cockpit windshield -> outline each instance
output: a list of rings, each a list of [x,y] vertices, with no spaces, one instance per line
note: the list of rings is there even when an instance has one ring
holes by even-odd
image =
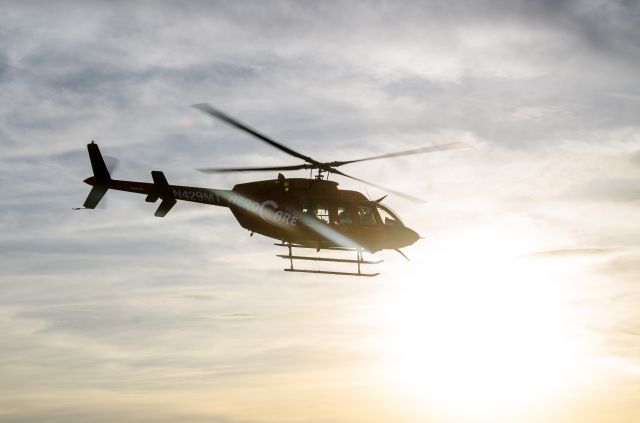
[[[382,221],[385,226],[393,226],[395,225],[404,226],[403,222],[395,212],[387,206],[380,203],[376,205],[380,216]]]

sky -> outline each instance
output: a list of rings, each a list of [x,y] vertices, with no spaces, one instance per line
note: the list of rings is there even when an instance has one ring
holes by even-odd
[[[1,2],[0,31],[0,422],[153,422],[172,421],[237,423],[466,422],[638,422],[640,415],[640,4],[636,1],[467,1],[195,2]],[[151,182],[151,170],[163,170],[169,183],[227,189],[238,183],[275,177],[269,174],[206,175],[194,170],[201,167],[299,164],[289,157],[189,107],[205,101],[317,160],[345,160],[441,143],[465,142],[474,148],[350,165],[344,172],[427,199],[422,205],[391,195],[384,201],[424,238],[405,250],[410,262],[392,251],[378,253],[381,275],[373,279],[286,274],[271,240],[242,230],[228,210],[181,202],[163,219],[152,216],[156,206],[131,193],[108,192],[104,209],[74,211],[89,193],[82,180],[92,175],[85,145],[95,139],[104,155],[119,158],[116,178]],[[385,192],[349,180],[337,179],[341,186],[378,199]]]

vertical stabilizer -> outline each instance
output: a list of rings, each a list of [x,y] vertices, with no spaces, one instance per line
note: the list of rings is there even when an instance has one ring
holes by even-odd
[[[104,184],[108,185],[111,180],[110,175],[103,158],[97,145],[93,141],[87,145],[89,155],[94,175],[98,184]]]
[[[87,145],[90,160],[94,175],[94,177],[87,180],[94,179],[91,182],[92,188],[83,206],[90,209],[94,209],[98,204],[106,193],[110,186],[111,182],[111,178],[103,158],[97,145],[93,141]]]

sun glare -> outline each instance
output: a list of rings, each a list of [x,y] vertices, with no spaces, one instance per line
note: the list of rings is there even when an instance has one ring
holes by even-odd
[[[585,343],[572,318],[572,307],[567,295],[567,269],[518,256],[523,252],[532,251],[536,239],[525,234],[514,235],[494,228],[463,232],[446,240],[432,240],[414,251],[413,256],[420,255],[424,261],[411,263],[410,272],[398,276],[397,285],[383,301],[383,317],[386,329],[383,345],[389,359],[388,370],[393,385],[407,397],[426,407],[466,421],[494,421],[499,417],[513,417],[564,395],[584,377]]]

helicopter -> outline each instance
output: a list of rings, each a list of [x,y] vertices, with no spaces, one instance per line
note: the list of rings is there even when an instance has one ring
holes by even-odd
[[[397,213],[382,202],[387,196],[371,201],[358,191],[339,189],[337,182],[327,179],[330,174],[346,177],[413,201],[423,201],[416,197],[381,186],[344,173],[337,168],[352,163],[447,150],[469,148],[468,144],[457,142],[368,157],[354,160],[322,162],[302,154],[259,132],[204,102],[193,107],[242,131],[287,154],[303,161],[297,165],[258,167],[200,168],[200,172],[211,173],[310,170],[311,178],[287,178],[279,172],[277,178],[237,184],[230,190],[170,185],[162,171],[151,171],[152,183],[113,179],[97,144],[93,141],[87,145],[93,175],[83,181],[92,187],[82,208],[94,209],[109,189],[146,195],[145,201],[153,203],[161,200],[154,216],[164,217],[179,200],[229,208],[240,225],[248,231],[278,240],[274,245],[287,248],[288,253],[277,256],[289,260],[289,266],[284,271],[337,275],[373,277],[380,274],[362,271],[362,264],[378,264],[383,260],[364,260],[363,252],[373,253],[388,249],[395,250],[408,259],[400,249],[416,242],[421,238],[415,231],[406,226]],[[318,270],[294,267],[294,261],[309,261],[356,264],[357,271]],[[299,255],[293,253],[294,249],[336,250],[356,252],[356,259]]]

